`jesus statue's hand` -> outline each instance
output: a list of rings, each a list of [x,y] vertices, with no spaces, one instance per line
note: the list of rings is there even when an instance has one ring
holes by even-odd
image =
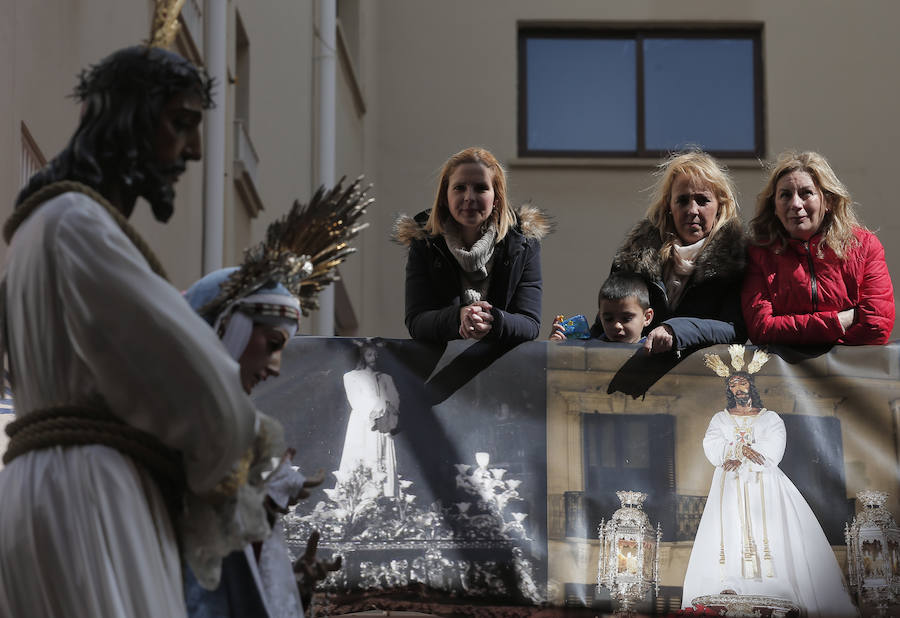
[[[748,445],[744,445],[742,448],[742,452],[745,457],[754,463],[761,465],[765,465],[765,457],[761,454],[753,449]]]
[[[321,559],[316,556],[317,548],[320,537],[318,530],[314,530],[308,539],[305,552],[298,560],[293,563],[293,569],[303,607],[308,613],[313,593],[317,583],[326,578],[330,573],[341,569],[342,558],[339,554],[333,559]]]
[[[723,463],[723,467],[726,472],[736,470],[741,466],[741,460],[730,459],[732,460],[727,460]]]

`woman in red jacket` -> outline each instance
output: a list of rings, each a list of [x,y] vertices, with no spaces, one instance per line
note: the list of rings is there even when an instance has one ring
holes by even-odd
[[[881,242],[857,220],[849,192],[838,179],[824,157],[816,152],[786,152],[779,156],[767,184],[758,197],[756,214],[750,225],[751,245],[748,251],[748,264],[742,292],[743,310],[750,339],[755,343],[811,344],[836,343],[855,345],[886,343],[892,331],[895,315],[893,289]]]

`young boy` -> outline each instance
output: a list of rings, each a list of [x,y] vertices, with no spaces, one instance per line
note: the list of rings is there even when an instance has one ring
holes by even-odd
[[[648,289],[644,279],[636,275],[620,274],[613,274],[602,284],[598,297],[599,310],[595,321],[591,328],[592,337],[604,341],[626,343],[639,343],[642,338],[642,330],[652,322],[654,313],[650,305]],[[555,321],[550,340],[561,341],[566,339],[562,325]]]

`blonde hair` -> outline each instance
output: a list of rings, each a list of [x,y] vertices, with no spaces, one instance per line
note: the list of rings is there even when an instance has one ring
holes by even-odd
[[[848,190],[838,178],[824,156],[816,152],[804,152],[786,151],[780,154],[773,165],[766,185],[757,197],[756,212],[750,223],[750,233],[753,243],[762,246],[770,246],[779,241],[778,253],[785,248],[790,237],[775,212],[775,192],[778,181],[786,175],[796,171],[806,172],[812,179],[816,187],[822,194],[826,209],[819,231],[822,235],[819,252],[827,245],[839,259],[845,259],[849,249],[858,244],[854,229],[863,227],[857,217],[854,205]]]
[[[706,239],[710,239],[728,222],[739,219],[739,207],[735,195],[734,184],[724,167],[708,154],[698,149],[670,155],[668,159],[658,165],[658,179],[653,189],[653,197],[645,217],[658,229],[661,239],[660,258],[663,263],[667,262],[671,255],[673,246],[679,239],[670,211],[671,193],[675,180],[682,175],[709,186],[719,203],[715,221]]]
[[[496,243],[503,239],[510,228],[515,226],[516,218],[508,203],[505,173],[502,167],[492,153],[485,149],[478,147],[470,147],[455,154],[448,159],[442,167],[439,184],[434,203],[425,226],[425,230],[429,235],[436,236],[444,233],[444,222],[451,217],[447,196],[450,175],[461,165],[468,163],[476,163],[485,167],[491,174],[495,203],[490,219],[497,229]]]

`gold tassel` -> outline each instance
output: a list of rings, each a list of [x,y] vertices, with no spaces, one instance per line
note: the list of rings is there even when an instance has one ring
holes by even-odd
[[[763,543],[764,548],[763,552],[765,572],[765,577],[774,578],[774,569],[768,541],[766,511],[763,480],[761,472],[757,472],[757,480],[760,486],[761,507],[764,538]]]
[[[755,543],[752,536],[752,532],[750,522],[750,511],[748,489],[745,482],[742,487],[744,492],[744,502],[743,506],[744,512],[743,520],[744,528],[744,534],[743,577],[746,579],[755,579],[759,577],[758,560]],[[741,486],[740,478],[738,479],[739,486],[738,490],[740,494]]]
[[[724,581],[726,577],[725,550],[724,541],[724,527],[723,512],[725,485],[725,481],[727,473],[723,470],[720,489],[720,498],[719,502],[720,506],[720,518],[719,522],[720,526],[720,544],[719,567],[720,581]]]

